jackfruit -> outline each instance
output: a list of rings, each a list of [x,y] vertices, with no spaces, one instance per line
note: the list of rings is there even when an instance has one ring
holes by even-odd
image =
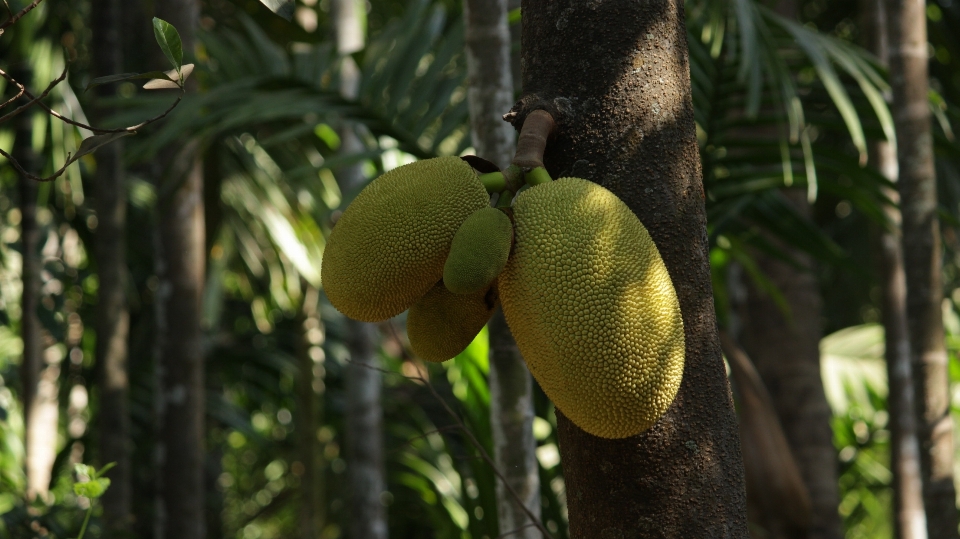
[[[462,224],[454,237],[443,271],[443,280],[448,290],[457,294],[470,294],[487,289],[506,265],[513,241],[513,225],[505,213],[495,208],[487,207],[473,213]]]
[[[683,325],[677,296],[670,277],[651,237],[627,205],[605,188],[582,179],[564,178],[532,188],[518,195],[514,205],[515,245],[511,257],[497,282],[503,312],[532,374],[559,409],[584,431],[603,438],[622,438],[638,434],[653,425],[665,412],[676,396],[682,376],[685,348]]]
[[[497,303],[497,295],[496,286],[491,286],[476,293],[463,295],[450,292],[443,282],[439,282],[422,298],[410,308],[407,318],[407,332],[411,348],[422,359],[434,362],[441,362],[452,358],[464,350],[475,338],[492,315]]]
[[[385,320],[404,311],[425,294],[440,280],[453,237],[466,217],[489,204],[489,196],[471,166],[457,156],[418,161],[387,172],[367,186],[344,212],[330,234],[322,259],[321,278],[330,303],[347,316],[358,320],[371,322]]]

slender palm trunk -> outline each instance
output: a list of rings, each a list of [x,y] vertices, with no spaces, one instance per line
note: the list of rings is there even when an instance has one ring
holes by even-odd
[[[317,438],[317,431],[322,411],[322,401],[317,397],[323,393],[323,379],[317,368],[323,358],[322,354],[323,330],[318,310],[318,291],[304,282],[305,295],[299,318],[302,334],[297,352],[298,366],[297,389],[297,420],[296,429],[298,441],[299,459],[303,467],[300,476],[299,534],[302,539],[314,539],[320,536],[325,514],[319,479],[319,446]]]
[[[532,395],[533,391],[532,379],[499,308],[488,326],[490,343],[489,382],[491,397],[491,420],[495,462],[503,477],[520,499],[514,499],[502,481],[497,481],[498,521],[500,533],[521,539],[539,539],[541,533],[532,524],[523,507],[539,518],[540,512],[540,483],[535,441],[532,429],[534,415]],[[509,165],[515,148],[515,130],[502,120],[502,116],[513,105],[513,78],[511,72],[511,37],[507,22],[507,0],[464,0],[468,77],[468,98],[471,116],[471,134],[476,153],[503,168]]]
[[[349,507],[348,537],[352,539],[385,539],[388,535],[386,511],[380,495],[386,490],[385,467],[383,445],[382,379],[378,354],[379,333],[376,325],[348,319],[350,362],[346,370],[345,378],[347,397],[345,459],[347,463]],[[364,31],[360,14],[363,4],[355,0],[331,0],[331,15],[338,53],[343,57],[340,94],[349,99],[356,99],[359,88],[359,69],[348,55],[364,47]],[[343,192],[350,192],[363,186],[364,177],[358,165],[337,170],[338,181]],[[362,143],[350,124],[344,124],[340,130],[342,155],[363,151]]]
[[[37,314],[40,292],[40,273],[42,266],[39,254],[40,231],[37,221],[37,182],[21,176],[19,182],[22,268],[21,329],[23,352],[20,369],[25,435],[25,464],[27,480],[27,495],[31,500],[38,495],[44,496],[48,493],[56,451],[58,416],[58,390],[59,366],[57,362],[45,363],[44,358],[42,326]],[[24,113],[17,120],[13,156],[25,170],[37,173],[38,157],[31,147],[32,121],[30,113]],[[16,76],[28,88],[32,77],[27,70]]]
[[[940,232],[937,214],[937,195],[928,94],[929,89],[926,20],[926,6],[924,0],[887,0],[890,76],[893,93],[892,107],[898,140],[899,187],[902,216],[902,241],[907,293],[907,318],[916,395],[925,510],[929,537],[939,538],[959,537],[955,487],[953,480],[953,424],[950,414],[948,369],[941,312],[942,292]]]
[[[891,470],[893,474],[894,518],[895,536],[899,539],[924,539],[928,537],[924,507],[919,443],[916,430],[915,401],[906,308],[906,287],[900,229],[901,217],[899,207],[886,205],[884,212],[888,220],[888,228],[880,228],[876,233],[881,283],[881,304],[882,320],[885,332],[885,354],[888,378],[888,405],[891,440]],[[866,45],[883,64],[888,64],[889,50],[885,0],[861,0],[861,20]],[[885,140],[872,143],[870,153],[876,167],[891,182],[897,182],[898,168],[895,145]],[[899,202],[899,195],[895,188],[884,188],[884,194],[895,203]]]
[[[774,257],[757,253],[756,261],[759,268],[782,295],[789,310],[786,314],[772,297],[752,282],[747,283],[747,296],[743,310],[743,346],[756,365],[772,397],[775,408],[810,495],[813,510],[810,538],[840,539],[843,535],[838,509],[839,499],[837,460],[832,438],[831,413],[822,384],[819,353],[821,300],[818,284],[813,274],[811,258],[799,250],[782,244],[778,246],[804,268],[800,269]],[[811,209],[804,190],[790,189],[782,193],[802,214],[809,217]]]
[[[553,177],[576,175],[602,184],[619,196],[639,217],[656,243],[674,283],[682,311],[686,341],[685,371],[679,393],[666,415],[645,433],[617,441],[588,435],[558,412],[558,425],[572,538],[617,537],[747,537],[745,491],[737,424],[719,347],[710,275],[704,199],[692,103],[683,1],[677,0],[570,2],[523,0],[522,63],[524,96],[517,108],[519,122],[534,108],[547,108],[558,121],[558,135],[545,154],[545,162]]]
[[[122,141],[98,149],[97,155],[96,196],[95,200],[98,222],[95,240],[95,249],[99,280],[96,329],[97,337],[97,359],[100,363],[99,398],[100,464],[114,462],[117,466],[108,473],[112,485],[102,498],[104,528],[109,537],[122,536],[129,531],[132,517],[130,506],[131,497],[128,396],[127,345],[129,318],[125,289],[126,265],[126,200],[124,170],[122,159]],[[93,31],[93,57],[96,62],[97,77],[123,72],[120,38],[121,18],[121,0],[97,0],[92,3]],[[114,93],[109,87],[102,87],[98,95],[108,97]],[[101,118],[109,114],[105,108],[98,107],[95,114]]]
[[[203,452],[205,403],[203,352],[201,326],[201,306],[205,269],[205,234],[203,196],[203,171],[195,142],[188,142],[162,152],[160,165],[165,169],[158,187],[156,268],[159,281],[156,300],[157,391],[156,402],[159,429],[156,454],[158,492],[155,527],[155,539],[201,539],[205,538]],[[193,0],[164,0],[156,4],[158,16],[174,25],[179,31],[186,57],[193,55],[194,33],[200,6]]]

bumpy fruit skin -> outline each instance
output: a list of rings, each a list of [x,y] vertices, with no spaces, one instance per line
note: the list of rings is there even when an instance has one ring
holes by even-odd
[[[469,164],[454,156],[420,161],[391,170],[375,180],[361,192],[344,212],[331,232],[323,256],[321,274],[323,285],[331,304],[347,316],[358,320],[372,322],[388,319],[406,310],[441,279],[444,265],[453,238],[463,221],[472,213],[488,205],[489,197],[477,175]]]
[[[411,307],[407,317],[407,332],[412,350],[422,359],[433,362],[441,362],[452,358],[464,350],[475,338],[492,315],[497,303],[497,293],[495,285],[469,295],[454,294],[447,289],[443,282],[439,282],[422,298]]]
[[[533,375],[560,410],[587,433],[606,438],[624,438],[645,431],[663,415],[675,397],[682,377],[685,345],[681,311],[672,282],[657,249],[643,225],[620,199],[599,185],[578,178],[565,178],[532,188],[518,196],[514,204],[515,249],[497,284],[506,320]]]
[[[468,217],[461,226],[454,237],[449,254],[444,267],[443,277],[446,288],[457,294],[471,294],[487,289],[505,267],[513,242],[513,224],[504,212],[492,207],[487,207],[479,210]]]

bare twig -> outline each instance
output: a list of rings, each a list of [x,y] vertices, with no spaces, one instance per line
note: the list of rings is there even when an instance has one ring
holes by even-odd
[[[58,78],[53,80],[39,96],[35,97],[26,90],[25,86],[21,84],[0,68],[0,75],[15,84],[20,88],[20,92],[17,98],[25,94],[30,100],[16,109],[0,118],[0,124],[4,123],[10,120],[49,95],[55,86],[64,80],[67,74],[67,67],[66,66]],[[9,100],[4,106],[10,102]]]
[[[0,25],[0,35],[2,35],[2,31],[15,23],[24,16],[31,11],[40,4],[44,0],[35,0],[29,5]],[[7,6],[8,11],[9,13],[9,6]],[[4,1],[5,6],[7,1]]]
[[[10,81],[15,85],[16,85],[19,90],[17,94],[5,102],[1,106],[0,104],[0,109],[4,108],[21,97],[25,93],[25,88],[22,84],[15,80]]]
[[[50,177],[45,178],[37,176],[28,172],[21,166],[17,160],[4,150],[0,149],[0,155],[6,158],[13,167],[21,174],[28,179],[40,182],[47,182],[52,181],[62,175],[72,162],[70,159],[71,155],[67,154],[66,164]]]

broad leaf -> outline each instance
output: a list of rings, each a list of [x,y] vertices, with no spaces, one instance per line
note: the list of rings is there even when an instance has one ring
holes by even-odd
[[[179,74],[176,69],[162,73],[162,77],[156,78],[145,83],[143,88],[148,90],[157,89],[180,89],[192,72],[194,68],[194,64],[186,64],[181,68]]]
[[[169,74],[161,71],[151,71],[143,73],[126,73],[107,76],[95,78],[86,86],[85,91],[101,85],[131,80],[144,79],[160,79],[175,80],[175,78],[171,78]]]
[[[156,41],[161,48],[164,54],[174,67],[179,69],[182,65],[183,57],[182,43],[178,32],[171,24],[161,19],[153,17],[153,25]]]

